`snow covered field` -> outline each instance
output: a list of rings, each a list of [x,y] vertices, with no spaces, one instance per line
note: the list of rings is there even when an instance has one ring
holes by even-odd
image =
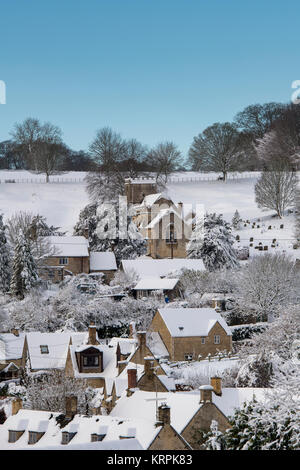
[[[4,214],[5,218],[10,216],[19,211],[27,211],[45,216],[50,225],[58,226],[72,234],[73,228],[78,218],[79,212],[88,202],[88,198],[83,183],[72,184],[68,183],[54,183],[50,184],[28,183],[14,184],[0,184],[0,211]]]
[[[174,201],[192,204],[204,204],[204,209],[209,212],[222,213],[225,219],[230,222],[236,209],[238,210],[242,219],[250,221],[245,228],[243,225],[238,233],[241,239],[240,245],[249,246],[250,236],[254,238],[253,247],[250,247],[250,255],[265,253],[254,248],[260,242],[264,245],[268,245],[268,251],[273,252],[277,250],[290,252],[293,256],[300,257],[299,250],[292,250],[293,236],[294,214],[288,214],[282,220],[272,217],[275,213],[271,211],[264,212],[259,209],[255,202],[254,187],[259,173],[232,174],[225,184],[223,181],[188,181],[192,178],[208,177],[203,174],[194,172],[176,173],[176,179],[184,178],[188,180],[184,182],[171,182],[167,189],[170,196]],[[71,172],[61,175],[54,176],[53,178],[63,178],[65,182],[48,184],[36,182],[16,183],[3,183],[7,179],[40,181],[44,175],[35,175],[24,170],[18,171],[0,170],[0,210],[6,218],[21,210],[40,214],[46,217],[50,225],[58,226],[72,234],[73,228],[77,221],[80,210],[88,203],[88,197],[86,193],[83,180],[86,172]],[[276,238],[276,247],[271,248],[272,240]],[[256,221],[255,228],[252,228],[252,221]],[[283,222],[284,228],[279,228]]]

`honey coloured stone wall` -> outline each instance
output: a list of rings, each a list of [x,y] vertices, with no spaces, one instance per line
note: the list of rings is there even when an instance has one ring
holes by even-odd
[[[204,403],[183,430],[181,433],[182,437],[189,443],[194,450],[202,450],[203,439],[202,432],[207,433],[210,429],[211,424],[212,420],[218,421],[218,427],[219,431],[223,432],[231,427],[226,416],[218,409],[214,403]]]
[[[209,354],[214,355],[219,351],[225,351],[230,352],[232,349],[231,336],[228,335],[219,323],[216,323],[209,333],[207,337],[203,337],[206,343],[202,344],[202,337],[198,336],[190,337],[173,337],[173,356],[171,359],[175,361],[181,361],[186,360],[186,354],[193,354],[192,359],[197,360],[199,355],[201,355],[201,359],[205,359]],[[214,339],[215,335],[220,336],[220,343],[215,345]]]
[[[75,275],[82,273],[89,273],[89,258],[87,257],[68,257],[68,263],[69,264],[63,265],[64,269],[70,271]],[[44,265],[53,266],[60,266],[59,261],[63,256],[59,257],[51,257],[47,259],[44,261]]]
[[[190,450],[189,446],[184,442],[172,426],[166,423],[163,427],[150,445],[148,449],[151,450]]]

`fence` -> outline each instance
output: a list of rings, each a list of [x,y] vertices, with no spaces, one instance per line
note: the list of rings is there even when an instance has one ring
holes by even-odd
[[[42,184],[46,183],[46,178],[40,178],[34,177],[32,178],[18,178],[2,179],[1,178],[0,183],[7,183],[5,184],[14,183],[18,184],[22,183],[25,184],[29,183],[34,184]],[[84,178],[72,178],[54,177],[50,177],[50,180],[48,184],[59,183],[69,183],[73,184],[78,183],[84,183]]]
[[[211,174],[209,173],[205,173],[195,176],[189,176],[189,175],[177,177],[176,176],[172,176],[168,178],[168,184],[191,182],[196,182],[209,181],[207,182],[218,181],[223,175],[216,173]],[[9,178],[1,178],[0,183],[12,184],[14,183],[18,184],[22,183],[25,184],[29,183],[34,184],[42,184],[46,183],[46,177],[44,176],[39,177],[35,176],[28,178],[19,178],[13,176]],[[68,183],[73,184],[80,183],[84,183],[84,176],[73,178],[75,177],[59,176],[50,176],[48,184],[61,183]],[[259,172],[251,172],[233,173],[227,173],[227,180],[239,180],[243,179],[256,178],[259,176]]]
[[[221,179],[223,175],[219,174],[201,174],[203,175],[195,176],[172,177],[168,178],[168,183],[178,183],[190,182],[213,181],[217,181]],[[241,173],[228,173],[227,175],[227,179],[229,180],[233,180],[250,179],[248,178],[254,179],[258,178],[259,174],[259,172],[245,172]]]

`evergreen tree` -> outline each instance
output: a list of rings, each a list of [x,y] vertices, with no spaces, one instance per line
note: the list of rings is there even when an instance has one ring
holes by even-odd
[[[3,216],[4,215],[0,214],[0,292],[6,292],[9,290],[11,273],[10,258],[10,252],[5,232],[6,227],[4,225],[3,220]]]
[[[236,210],[232,219],[232,225],[234,229],[239,230],[241,228],[241,224],[242,220],[238,211],[239,210]]]
[[[118,266],[122,259],[133,259],[139,256],[146,254],[147,249],[146,244],[146,240],[142,237],[132,219],[130,211],[119,214],[119,204],[112,202],[112,206],[110,211],[104,204],[93,203],[88,205],[80,212],[78,221],[74,228],[74,235],[83,235],[87,228],[89,232],[89,241],[91,250],[96,251],[114,251]]]
[[[231,233],[231,226],[222,218],[222,214],[217,215],[215,213],[211,214],[206,214],[204,218],[204,231],[202,239],[196,234],[197,225],[193,232],[192,239],[188,246],[188,257],[193,258],[196,254],[198,258],[202,258],[206,269],[210,271],[218,270],[224,268],[233,268],[238,266],[237,256],[233,247],[234,239]]]
[[[31,252],[31,248],[29,239],[20,231],[15,248],[15,254],[14,252],[12,275],[10,286],[10,290],[12,294],[23,299],[25,293],[35,286],[38,280],[37,267]]]

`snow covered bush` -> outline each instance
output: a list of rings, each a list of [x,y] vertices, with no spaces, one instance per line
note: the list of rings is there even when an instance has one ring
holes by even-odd
[[[11,275],[10,250],[7,239],[6,234],[6,227],[3,222],[3,216],[4,215],[0,214],[0,292],[6,292],[9,290]]]
[[[291,363],[286,363],[284,372],[277,376],[274,381],[272,390],[266,391],[264,401],[258,401],[255,396],[253,400],[236,411],[230,423],[232,427],[224,433],[225,447],[228,450],[300,450],[300,423],[299,419],[300,401],[299,388],[300,390],[300,378],[299,369],[294,367]]]
[[[258,318],[263,319],[267,317],[269,321],[273,320],[279,309],[286,305],[297,301],[299,297],[300,287],[300,278],[299,274],[295,268],[294,262],[290,257],[283,253],[276,253],[274,254],[267,254],[260,256],[256,256],[239,272],[237,282],[238,286],[239,308],[245,312],[245,315],[249,315],[249,310],[255,311]]]
[[[215,213],[211,214],[206,214],[204,218],[204,229],[203,238],[198,238],[195,233],[187,247],[189,258],[202,258],[206,269],[210,271],[218,270],[224,268],[234,268],[238,266],[238,263],[236,253],[233,247],[234,239],[232,235],[230,225],[222,218],[222,214],[217,215]]]
[[[26,395],[24,398],[24,408],[27,408],[35,410],[42,410],[65,413],[66,401],[66,396],[75,395],[77,399],[78,412],[87,415],[91,413],[90,409],[97,390],[86,386],[86,382],[84,380],[66,377],[62,371],[57,370],[53,370],[48,372],[31,373],[27,379]]]
[[[12,275],[10,285],[10,293],[15,296],[23,299],[26,293],[33,287],[37,285],[38,279],[37,266],[32,254],[31,247],[29,240],[25,236],[21,230],[16,242],[12,268]]]
[[[232,227],[236,230],[240,230],[241,226],[242,220],[238,211],[239,210],[236,210],[232,219]]]

